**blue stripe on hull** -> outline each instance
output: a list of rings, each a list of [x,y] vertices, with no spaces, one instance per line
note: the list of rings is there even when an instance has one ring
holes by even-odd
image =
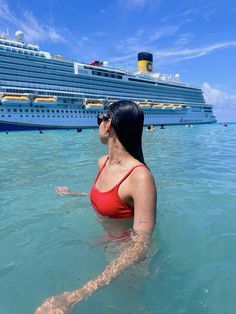
[[[21,125],[7,124],[3,123],[5,124],[0,124],[0,131],[20,131],[29,130],[33,130],[46,129],[44,128],[38,127],[25,125]]]
[[[70,127],[60,128],[56,127],[52,127],[36,126],[25,125],[17,124],[1,123],[0,121],[0,131],[18,131],[35,130],[45,130],[62,129],[70,129]]]

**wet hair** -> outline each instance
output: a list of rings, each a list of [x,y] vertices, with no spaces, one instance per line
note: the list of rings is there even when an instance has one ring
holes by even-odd
[[[112,103],[106,111],[111,119],[111,124],[114,129],[119,140],[124,147],[128,153],[141,162],[144,163],[144,159],[142,149],[142,137],[144,118],[144,114],[142,110],[139,105],[132,101],[128,100],[123,100]]]

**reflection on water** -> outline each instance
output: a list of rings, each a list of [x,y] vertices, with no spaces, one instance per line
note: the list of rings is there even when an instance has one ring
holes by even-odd
[[[236,173],[235,155],[236,149],[236,125],[230,125],[226,128],[217,125],[201,125],[188,128],[179,126],[167,127],[163,130],[157,129],[153,132],[144,132],[143,144],[146,161],[153,173],[158,187],[157,227],[154,233],[152,247],[149,257],[138,265],[127,271],[110,285],[75,307],[72,314],[97,312],[105,314],[116,313],[142,314],[159,313],[163,314],[186,313],[235,314],[235,301],[236,279],[235,270],[236,254],[234,249],[236,235],[235,231]],[[85,130],[81,133],[73,132],[52,131],[41,134],[37,132],[0,133],[1,151],[0,200],[0,291],[1,295],[0,314],[30,314],[47,296],[59,294],[66,290],[71,290],[79,287],[99,274],[112,259],[119,254],[123,244],[115,241],[101,242],[105,239],[104,230],[96,220],[88,198],[59,197],[55,193],[55,186],[65,185],[76,191],[89,191],[97,171],[97,158],[107,151],[99,142],[96,131]]]

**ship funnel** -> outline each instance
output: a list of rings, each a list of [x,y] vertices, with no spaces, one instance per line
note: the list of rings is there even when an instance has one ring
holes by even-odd
[[[145,52],[141,52],[139,53],[138,54],[138,72],[147,73],[152,73],[153,71],[153,55],[150,53]]]

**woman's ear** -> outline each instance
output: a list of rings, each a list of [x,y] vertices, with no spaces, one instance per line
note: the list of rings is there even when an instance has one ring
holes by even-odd
[[[109,119],[110,120],[106,121],[105,126],[105,130],[106,132],[110,132],[112,128],[111,120]]]

